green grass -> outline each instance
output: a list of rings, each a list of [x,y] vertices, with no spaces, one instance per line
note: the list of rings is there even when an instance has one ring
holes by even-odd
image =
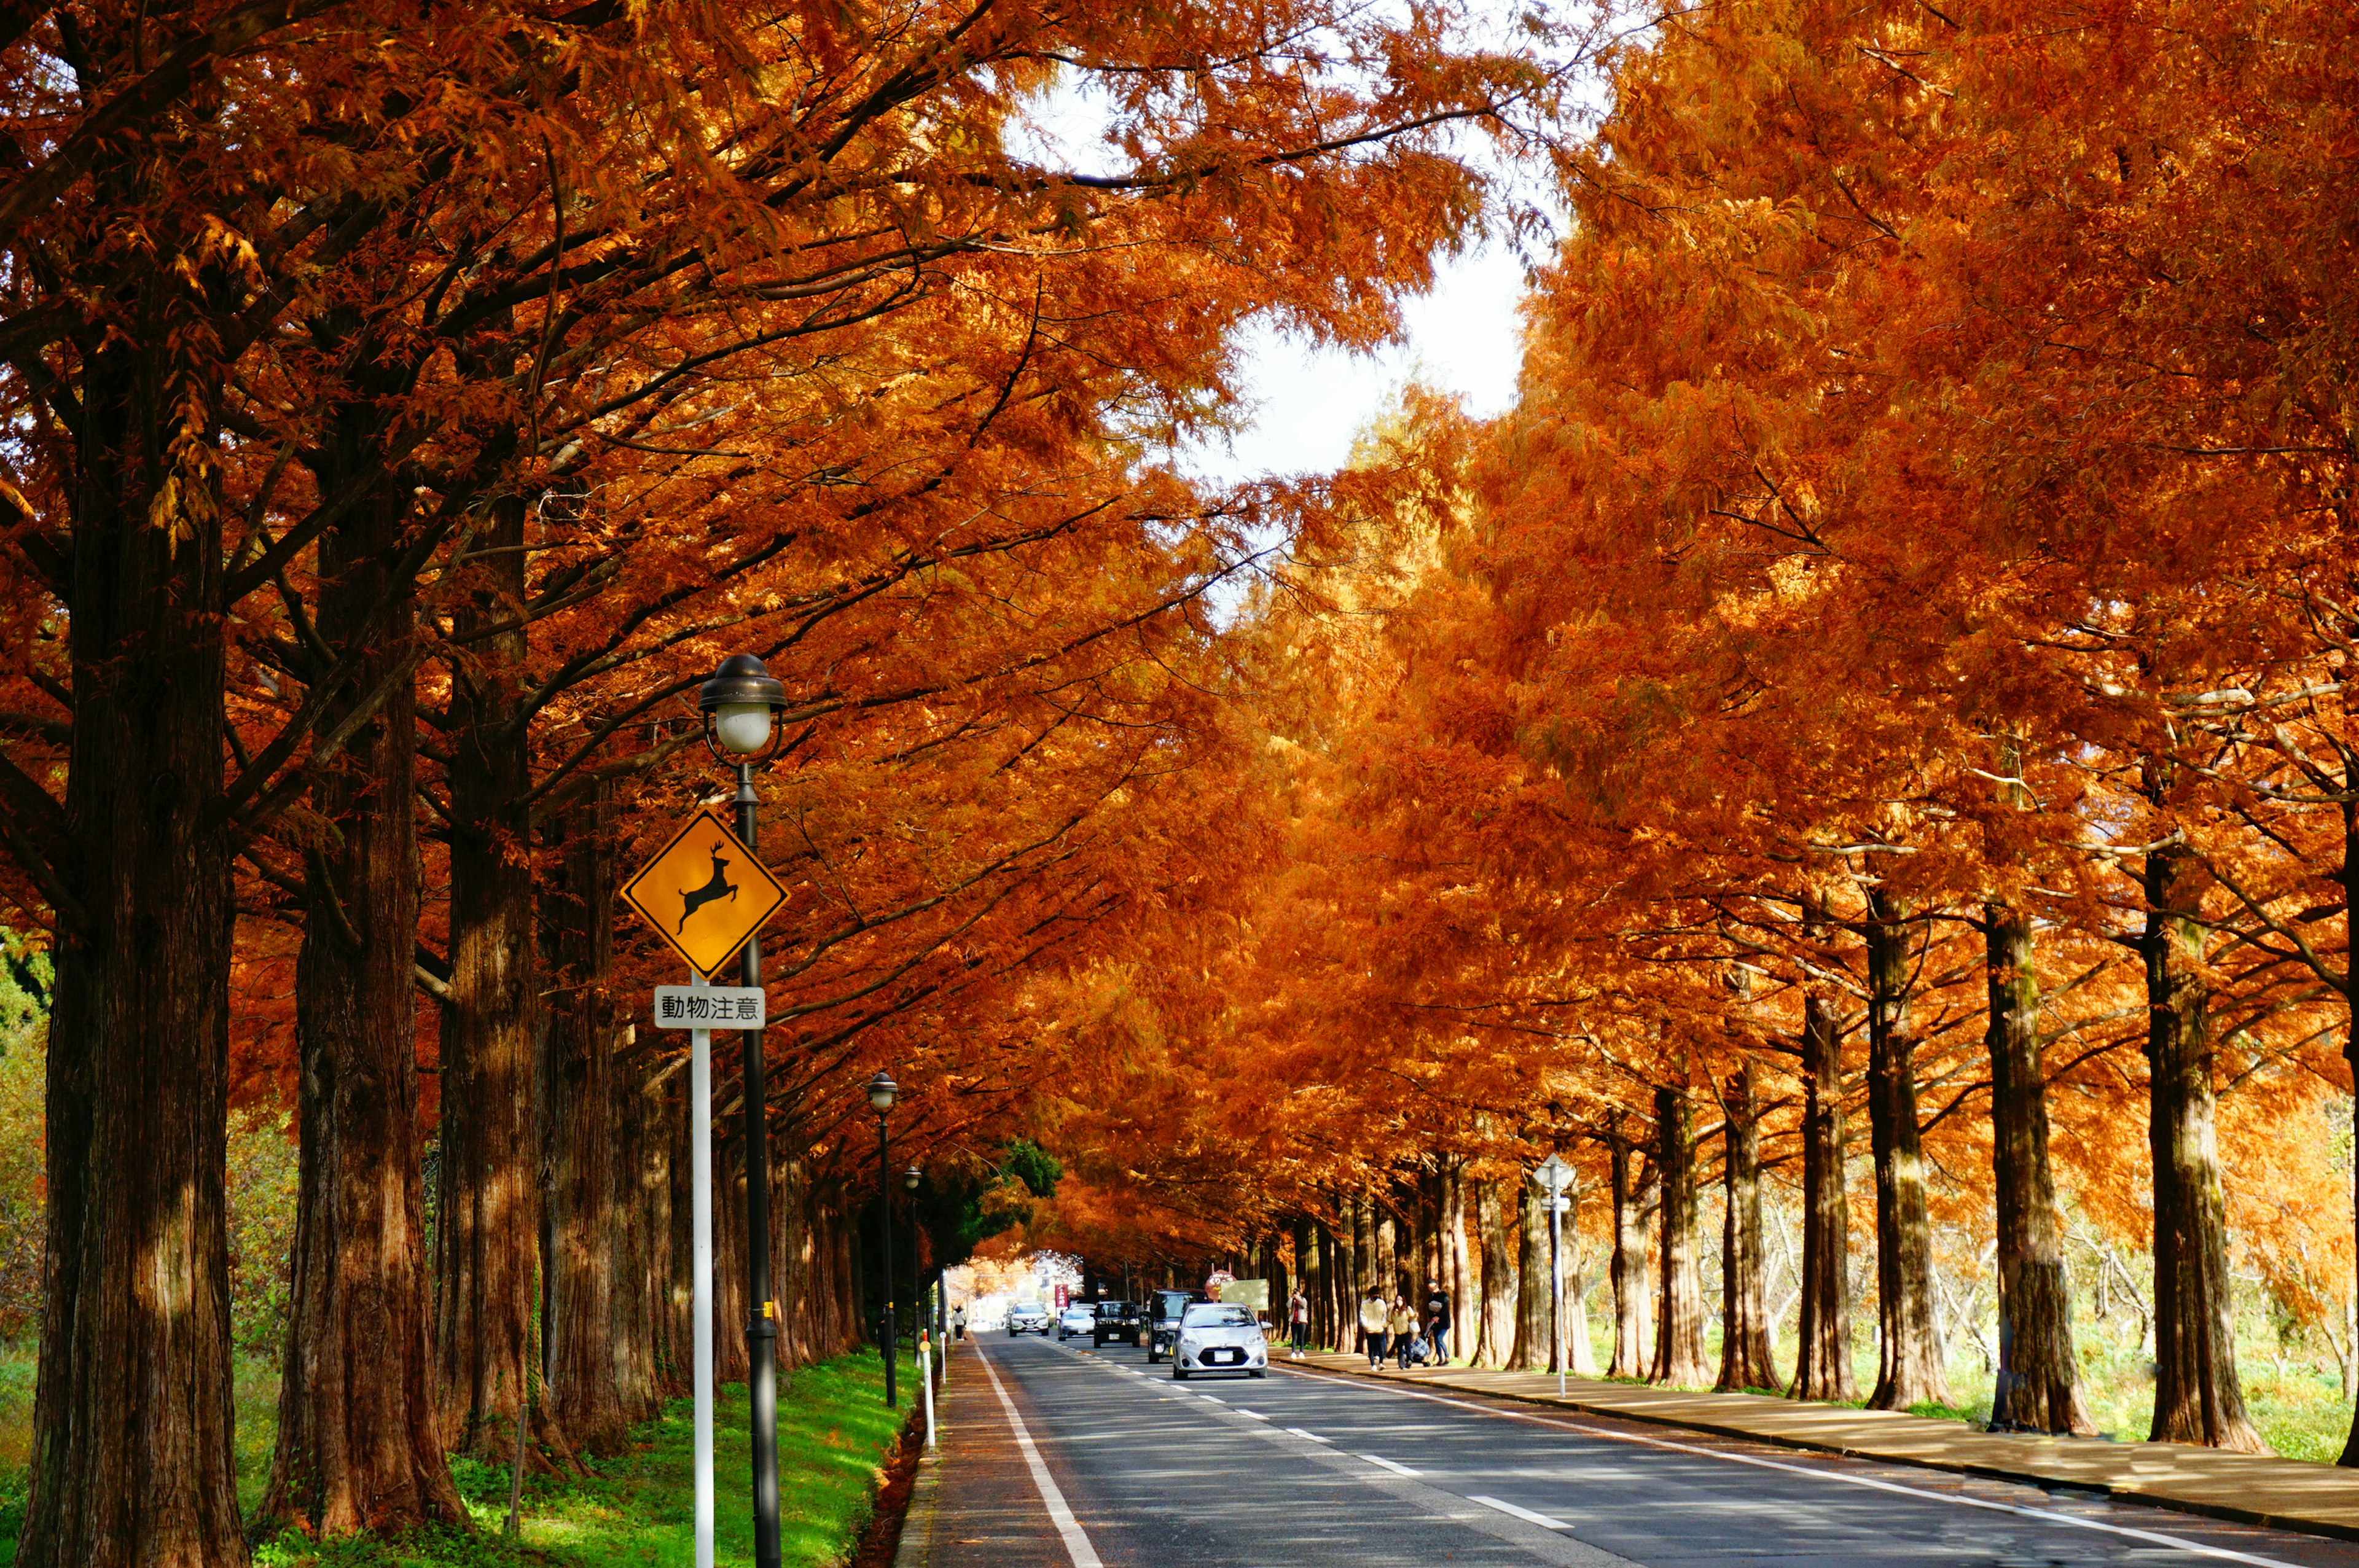
[[[685,1568],[692,1564],[692,1400],[681,1400],[635,1431],[627,1452],[593,1462],[596,1475],[585,1479],[527,1478],[520,1541],[503,1538],[509,1479],[507,1467],[456,1455],[452,1473],[476,1524],[473,1533],[432,1530],[398,1542],[353,1541],[322,1545],[293,1532],[261,1546],[255,1561],[277,1568]],[[910,1406],[887,1411],[882,1403],[883,1362],[873,1350],[797,1370],[778,1412],[784,1563],[822,1568],[845,1559],[868,1522],[880,1466]],[[752,1563],[748,1407],[743,1385],[722,1389],[715,1421],[716,1563]],[[22,1508],[24,1465],[31,1416],[32,1347],[0,1351],[0,1566],[12,1560]],[[237,1370],[237,1453],[240,1502],[251,1513],[266,1479],[275,1433],[277,1371],[267,1361],[241,1359]],[[914,1386],[914,1367],[903,1359],[902,1387]]]

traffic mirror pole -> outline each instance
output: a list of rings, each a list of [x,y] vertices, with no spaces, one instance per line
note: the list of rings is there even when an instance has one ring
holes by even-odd
[[[769,1273],[769,1175],[766,1153],[766,1106],[763,1030],[741,1031],[746,1197],[748,1299],[747,1345],[750,1363],[751,1454],[756,1568],[781,1568],[781,1554],[777,1440],[777,1308],[772,1299]],[[736,829],[748,849],[756,848],[756,803],[751,762],[737,764]],[[741,956],[740,986],[758,990],[761,985],[759,936],[747,940]]]

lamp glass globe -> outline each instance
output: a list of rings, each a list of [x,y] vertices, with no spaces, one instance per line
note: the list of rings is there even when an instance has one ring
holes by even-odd
[[[772,711],[766,703],[729,703],[719,706],[714,711],[714,734],[721,748],[733,754],[748,755],[758,752],[767,744],[772,726]]]

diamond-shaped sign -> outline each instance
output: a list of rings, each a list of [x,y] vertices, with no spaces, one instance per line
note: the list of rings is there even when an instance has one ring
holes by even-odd
[[[1549,1158],[1534,1171],[1532,1179],[1553,1197],[1560,1195],[1572,1184],[1574,1174],[1572,1168],[1553,1152]]]
[[[785,900],[785,891],[749,849],[709,809],[700,809],[621,891],[621,895],[699,974],[708,975],[738,952]]]

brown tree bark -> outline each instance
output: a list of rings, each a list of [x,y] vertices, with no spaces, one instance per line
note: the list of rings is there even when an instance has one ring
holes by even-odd
[[[1645,1227],[1636,1209],[1644,1181],[1634,1190],[1631,1164],[1634,1149],[1618,1134],[1621,1114],[1613,1117],[1616,1130],[1609,1141],[1614,1245],[1609,1269],[1614,1314],[1614,1353],[1607,1371],[1610,1377],[1638,1378],[1646,1376],[1647,1363],[1644,1337],[1647,1272]]]
[[[296,1522],[321,1538],[408,1531],[427,1523],[472,1528],[445,1459],[437,1411],[417,1128],[415,960],[418,919],[412,615],[407,573],[397,563],[407,507],[390,495],[365,502],[321,544],[317,631],[330,648],[360,655],[358,679],[328,701],[332,725],[361,720],[343,754],[312,786],[323,841],[310,849],[303,937],[296,974],[300,1172],[277,1444],[262,1517]],[[339,473],[362,467],[372,444],[366,419],[346,420],[320,486],[332,494]]]
[[[636,1422],[657,1414],[669,1392],[662,1301],[669,1281],[669,1144],[661,1138],[660,1108],[646,1062],[631,1054],[631,1032],[625,1029],[618,1070],[616,1143],[611,1173],[617,1226],[613,1343],[617,1392],[627,1420]]]
[[[1547,1218],[1536,1188],[1527,1178],[1516,1182],[1514,1214],[1519,1287],[1516,1298],[1514,1343],[1506,1363],[1509,1370],[1546,1370],[1550,1365],[1550,1281],[1548,1247]]]
[[[1989,1004],[1987,1044],[1993,1069],[1994,1162],[2000,1294],[2001,1364],[1994,1402],[1993,1426],[2056,1433],[2093,1433],[2079,1390],[2060,1218],[2049,1154],[2032,921],[2027,911],[1996,902],[1984,906]]]
[[[1725,1390],[1776,1390],[1782,1384],[1775,1368],[1770,1324],[1763,1303],[1763,1222],[1760,1199],[1758,1109],[1753,1063],[1748,1056],[1721,1085],[1724,1149],[1723,1181],[1725,1202],[1723,1245],[1723,1351],[1715,1388]]]
[[[2234,1355],[2233,1291],[2228,1270],[2226,1221],[2216,1135],[2209,986],[2202,973],[2202,900],[2210,880],[2199,856],[2175,843],[2147,856],[2142,879],[2148,911],[2141,941],[2148,1004],[2147,1055],[2150,1078],[2150,1142],[2154,1192],[2154,1297],[2157,1389],[2149,1441],[2197,1444],[2249,1453],[2268,1452],[2244,1407]]]
[[[1660,1193],[1661,1274],[1655,1353],[1649,1377],[1652,1381],[1681,1387],[1702,1387],[1712,1375],[1705,1355],[1698,1229],[1699,1204],[1690,1103],[1685,1087],[1666,1086],[1655,1089]]]
[[[1912,928],[1905,908],[1880,889],[1870,891],[1866,933],[1870,998],[1869,1113],[1876,1187],[1879,1351],[1878,1379],[1868,1401],[1870,1408],[1904,1411],[1922,1403],[1951,1404],[1943,1352],[1932,1301],[1932,1251],[1914,1077],[1914,1039],[1909,1019],[1908,934]]]
[[[627,1231],[615,1192],[613,1161],[619,1130],[614,1044],[618,1024],[611,994],[615,893],[608,793],[601,787],[562,825],[560,877],[543,904],[552,987],[547,1035],[553,1056],[545,1120],[553,1176],[550,1213],[553,1246],[544,1263],[551,1285],[549,1403],[571,1444],[593,1453],[617,1453],[626,1442],[630,1419],[617,1379],[616,1339],[617,1253]]]
[[[1469,1195],[1462,1163],[1453,1159],[1443,1172],[1442,1237],[1445,1284],[1451,1300],[1452,1327],[1451,1347],[1454,1358],[1470,1358],[1481,1306],[1480,1280],[1468,1242]]]
[[[1482,1301],[1473,1354],[1476,1366],[1501,1368],[1508,1364],[1514,1346],[1517,1316],[1517,1279],[1515,1249],[1511,1247],[1507,1217],[1512,1206],[1500,1183],[1485,1181],[1475,1184],[1474,1197],[1482,1280]]]
[[[16,1562],[24,1568],[222,1568],[247,1561],[235,1490],[225,1206],[225,1144],[233,832],[223,781],[224,663],[222,518],[209,467],[176,462],[167,440],[206,399],[203,380],[168,358],[168,287],[143,288],[132,330],[79,344],[81,417],[74,455],[69,652],[74,713],[63,810],[14,767],[5,768],[11,849],[56,902],[55,989],[45,1095],[46,1269],[25,1513]],[[186,503],[165,518],[150,510],[168,480]]]
[[[537,997],[530,816],[522,804],[530,786],[522,685],[526,650],[522,629],[478,633],[519,620],[525,593],[524,508],[513,499],[499,502],[456,614],[462,653],[451,662],[450,1001],[442,1014],[435,1336],[445,1446],[500,1453],[526,1389],[537,1303],[536,1274],[540,1221],[535,1142]]]
[[[1805,996],[1801,1054],[1805,1091],[1803,1206],[1804,1226],[1796,1378],[1790,1392],[1795,1399],[1848,1401],[1858,1398],[1853,1360],[1848,1255],[1849,1209],[1845,1167],[1840,1032],[1832,1002],[1814,991]]]

